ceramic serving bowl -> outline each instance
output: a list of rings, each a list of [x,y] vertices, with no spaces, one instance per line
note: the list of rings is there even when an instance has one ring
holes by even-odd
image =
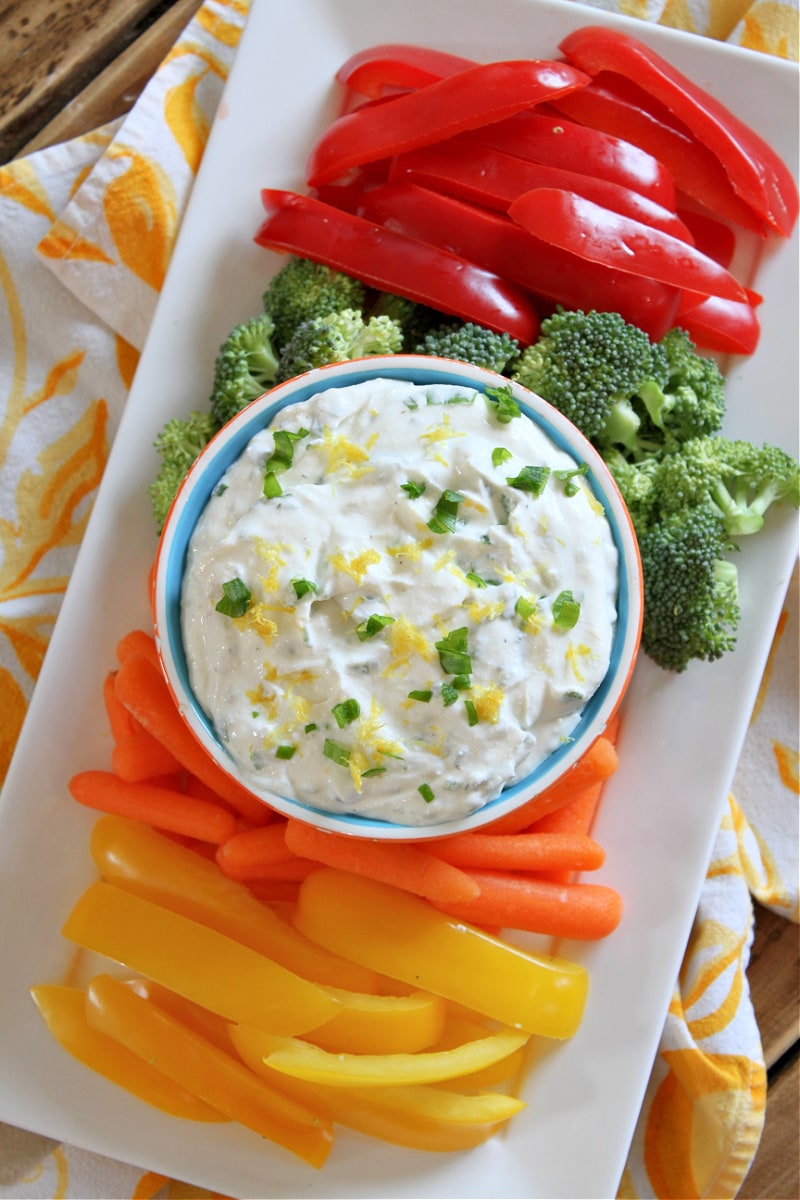
[[[190,470],[174,502],[161,535],[153,583],[153,602],[156,637],[164,673],[183,719],[211,757],[237,782],[253,791],[226,748],[193,691],[182,631],[181,609],[183,580],[189,543],[198,520],[225,473],[257,433],[269,426],[276,414],[289,405],[300,405],[327,388],[342,388],[377,379],[403,380],[416,385],[444,384],[481,391],[510,383],[492,372],[449,360],[411,355],[394,355],[341,363],[306,373],[274,388],[246,408],[214,437]],[[280,812],[328,830],[364,838],[401,841],[429,839],[484,827],[550,786],[571,769],[603,731],[620,704],[631,677],[640,642],[643,602],[641,569],[636,540],[625,505],[603,460],[578,430],[541,398],[514,383],[510,385],[524,418],[536,423],[555,445],[589,468],[584,481],[605,514],[618,554],[617,618],[613,629],[609,666],[602,680],[582,710],[573,731],[531,773],[509,784],[476,811],[423,826],[318,808],[287,796],[271,794],[258,797]]]

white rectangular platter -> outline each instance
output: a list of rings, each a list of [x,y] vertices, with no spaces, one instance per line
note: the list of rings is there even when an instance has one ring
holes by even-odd
[[[505,1133],[473,1152],[442,1156],[401,1150],[343,1132],[320,1174],[240,1127],[196,1126],[162,1116],[78,1065],[49,1037],[27,993],[31,984],[61,981],[73,954],[58,932],[77,895],[93,876],[86,838],[94,818],[69,800],[65,781],[77,770],[107,764],[110,747],[100,689],[120,634],[148,623],[147,574],[156,545],[146,488],[157,467],[152,441],[168,416],[206,405],[215,349],[233,324],[257,311],[266,280],[280,262],[254,245],[262,187],[302,188],[304,161],[313,139],[336,112],[335,69],[356,49],[382,42],[417,42],[481,60],[553,56],[567,31],[588,22],[628,27],[749,121],[796,168],[797,69],[774,59],[557,0],[417,0],[385,5],[368,0],[255,0],[206,153],[151,331],[3,795],[0,810],[0,1118],[78,1146],[237,1197],[549,1197],[615,1196],[726,798],[796,552],[796,516],[776,512],[740,557],[743,614],[739,646],[727,659],[673,676],[641,661],[626,702],[619,771],[609,786],[595,832],[608,851],[602,877],[623,892],[626,909],[620,930],[601,944],[559,947],[585,963],[593,979],[585,1022],[575,1039],[545,1052],[523,1084],[528,1106]],[[737,361],[730,372],[728,432],[797,449],[797,234],[753,256],[751,284],[764,294],[762,343],[752,361]]]

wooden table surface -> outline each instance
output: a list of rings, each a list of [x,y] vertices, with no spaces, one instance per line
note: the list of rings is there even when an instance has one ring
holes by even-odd
[[[79,135],[127,112],[154,70],[199,6],[199,0],[0,0],[0,165],[36,149]],[[766,1124],[759,1151],[739,1194],[742,1200],[796,1200],[800,1195],[798,1136],[800,1125],[800,929],[757,905],[755,937],[748,976],[769,1074]]]

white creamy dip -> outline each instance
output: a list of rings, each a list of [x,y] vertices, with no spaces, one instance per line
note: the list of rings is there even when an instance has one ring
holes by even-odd
[[[523,414],[504,421],[502,407],[475,390],[381,379],[326,391],[282,410],[231,467],[205,509],[190,542],[182,595],[183,634],[192,688],[250,787],[268,800],[274,793],[320,808],[420,826],[457,818],[483,806],[534,768],[573,731],[584,705],[606,675],[615,627],[619,559],[606,516],[572,459]],[[225,591],[241,597],[242,615],[227,615],[216,608]]]

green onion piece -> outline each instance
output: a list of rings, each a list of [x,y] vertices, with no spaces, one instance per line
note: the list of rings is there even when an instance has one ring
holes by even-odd
[[[348,766],[350,761],[350,750],[346,747],[329,738],[325,737],[323,745],[323,754],[337,765]]]
[[[232,618],[241,617],[249,608],[252,597],[250,590],[244,582],[237,577],[222,584],[223,595],[215,607],[217,611]]]
[[[304,730],[305,734],[309,734],[317,730],[318,726],[317,724],[312,722],[305,725]]]
[[[487,402],[496,419],[501,423],[506,424],[522,414],[518,404],[513,395],[510,385],[499,387],[491,387],[486,389]]]
[[[418,701],[426,703],[430,701],[433,694],[431,690],[413,690],[408,693],[408,698]]]
[[[457,520],[458,506],[465,498],[462,494],[451,489],[445,489],[440,496],[435,506],[433,514],[427,525],[432,532],[443,534],[455,532]]]
[[[293,463],[294,442],[308,436],[309,431],[303,428],[297,432],[282,430],[275,431],[273,435],[274,446],[272,456],[266,461],[265,466],[268,472],[277,473],[287,470]]]
[[[435,797],[432,788],[426,782],[417,789],[426,803],[431,803]]]
[[[412,498],[417,498],[425,492],[427,486],[425,482],[419,482],[410,480],[405,483],[401,484],[401,488]]]
[[[473,726],[477,724],[479,720],[476,708],[474,702],[467,698],[464,703],[469,725]]]
[[[471,571],[466,574],[467,581],[473,586],[477,588],[485,588],[489,585],[486,580],[474,572]]]
[[[386,767],[376,766],[364,771],[361,776],[364,779],[374,777],[386,772]]]
[[[553,625],[560,630],[569,630],[575,627],[580,616],[581,604],[575,600],[570,590],[563,590],[555,599],[552,606]]]
[[[536,612],[537,606],[535,602],[531,601],[528,597],[520,596],[515,603],[515,611],[523,620],[527,620]]]
[[[356,631],[359,640],[364,641],[375,636],[385,627],[395,621],[396,619],[386,614],[371,614],[365,621],[359,624]]]
[[[298,599],[311,592],[318,593],[318,586],[313,581],[302,578],[296,578],[291,581]]]
[[[445,706],[451,706],[458,698],[458,691],[451,683],[444,683],[441,689],[442,699]]]
[[[527,492],[536,497],[540,496],[544,490],[550,473],[550,468],[545,466],[539,466],[525,465],[517,476],[506,478],[507,483],[513,487]]]
[[[494,448],[492,452],[492,463],[495,467],[499,466],[504,462],[510,459],[512,455],[510,451],[504,447],[500,446]]]
[[[289,760],[295,755],[295,747],[291,745],[279,745],[276,750],[276,758],[284,760]]]
[[[564,494],[569,497],[575,495],[580,490],[578,485],[574,481],[576,477],[588,475],[588,464],[584,463],[577,468],[571,469],[555,470],[553,473],[556,478],[565,483],[564,490]]]
[[[331,710],[340,729],[353,722],[360,714],[360,706],[357,700],[353,698],[348,699],[334,705]]]
[[[445,673],[455,675],[469,675],[472,671],[470,655],[467,650],[468,638],[468,631],[465,626],[448,633],[445,638],[434,644],[439,654],[440,664]]]
[[[465,674],[460,674],[455,676],[451,681],[452,686],[458,690],[468,690],[472,685],[470,676]]]
[[[268,471],[265,476],[263,490],[264,496],[269,499],[276,498],[284,494],[276,475],[272,471]]]

